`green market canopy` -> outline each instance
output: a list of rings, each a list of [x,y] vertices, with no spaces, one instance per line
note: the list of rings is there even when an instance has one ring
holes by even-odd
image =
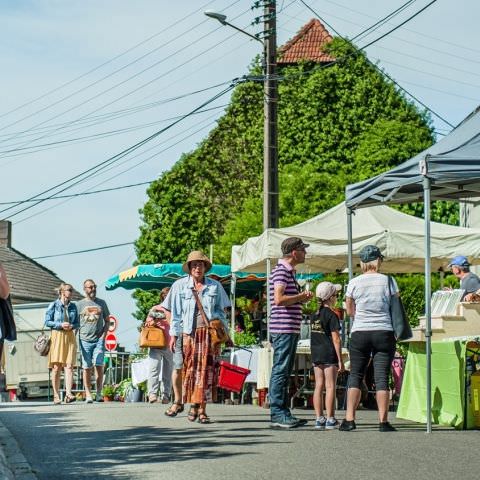
[[[138,265],[117,274],[109,278],[106,282],[106,290],[114,290],[119,287],[129,290],[135,289],[148,290],[160,290],[165,287],[171,286],[173,282],[187,275],[182,268],[182,264],[178,263],[169,263],[165,264],[148,264]],[[214,264],[206,276],[219,280],[227,291],[231,290],[232,279],[234,280],[235,288],[235,292],[237,296],[253,296],[261,291],[266,281],[266,274],[255,274],[244,272],[232,275],[231,268],[229,265]],[[297,277],[299,281],[310,281],[315,279],[322,278],[322,274],[299,274]]]

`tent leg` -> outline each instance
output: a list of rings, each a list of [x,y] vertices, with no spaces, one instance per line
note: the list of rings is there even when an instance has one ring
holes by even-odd
[[[267,339],[266,337],[267,342],[270,341],[269,336],[270,327],[271,311],[271,304],[269,288],[269,284],[271,273],[271,259],[267,257],[266,262],[266,268],[267,274],[266,285],[267,307]]]
[[[348,258],[347,260],[349,281],[353,278],[353,239],[352,216],[353,213],[351,208],[347,207],[347,227],[348,249]]]
[[[427,433],[432,433],[431,406],[431,320],[431,249],[430,226],[430,205],[431,201],[430,194],[430,179],[425,176],[423,181],[424,197],[424,213],[425,235],[425,308],[426,328],[425,332],[426,344],[426,373],[427,425]]]

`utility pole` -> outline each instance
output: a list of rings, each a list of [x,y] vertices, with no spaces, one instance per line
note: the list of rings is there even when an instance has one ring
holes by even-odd
[[[263,174],[263,229],[278,228],[279,224],[279,196],[278,173],[278,144],[277,121],[278,85],[276,75],[277,66],[276,15],[276,0],[255,0],[253,8],[263,7],[264,11],[262,16],[255,18],[254,24],[260,23],[263,18],[264,28],[263,33],[254,35],[228,22],[225,14],[209,10],[204,12],[208,17],[216,19],[223,25],[227,25],[257,41],[263,45],[264,102],[264,151]]]
[[[279,227],[279,196],[278,173],[278,135],[277,130],[278,124],[277,119],[278,85],[276,74],[277,67],[276,0],[264,0],[264,73],[265,77],[264,82],[264,151],[263,214],[263,229]]]

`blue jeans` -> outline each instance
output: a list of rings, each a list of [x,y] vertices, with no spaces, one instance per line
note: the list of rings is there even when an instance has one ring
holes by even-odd
[[[272,370],[270,382],[269,395],[271,417],[272,421],[283,421],[290,416],[289,403],[289,394],[288,390],[290,377],[292,373],[295,359],[296,350],[299,334],[293,333],[280,333],[276,334],[271,334],[272,344],[274,349]]]

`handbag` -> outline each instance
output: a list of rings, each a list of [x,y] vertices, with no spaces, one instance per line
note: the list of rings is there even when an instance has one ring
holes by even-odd
[[[13,341],[17,340],[17,335],[15,322],[14,318],[13,309],[10,296],[8,296],[7,299],[0,298],[0,336],[1,340]]]
[[[140,334],[139,345],[142,348],[165,348],[167,345],[166,337],[163,329],[156,327],[150,327],[144,326],[142,329]]]
[[[34,349],[42,356],[47,356],[50,350],[51,343],[51,339],[42,331],[41,334],[38,336],[34,342]]]
[[[392,295],[392,290],[393,280],[391,276],[388,276],[388,287],[390,298],[390,315],[395,337],[398,340],[407,340],[413,336],[410,324],[409,323],[404,306],[400,297],[396,295]]]
[[[199,311],[206,325],[207,325],[210,337],[210,342],[213,348],[220,344],[224,343],[229,340],[229,336],[225,329],[224,325],[222,321],[218,319],[214,319],[209,321],[205,313],[202,305],[199,298],[198,293],[195,289],[192,289]]]

